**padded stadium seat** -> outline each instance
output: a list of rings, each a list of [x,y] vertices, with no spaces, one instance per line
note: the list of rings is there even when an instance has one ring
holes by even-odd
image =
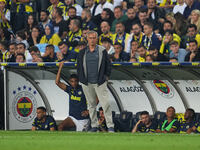
[[[198,122],[200,122],[200,113],[195,113],[195,120]]]
[[[115,127],[115,131],[126,132],[130,132],[132,130],[133,126],[133,119],[132,121],[133,116],[132,112],[122,111],[124,112],[121,112],[119,117],[115,117],[113,121],[114,121]]]
[[[154,118],[155,119],[159,121],[157,122],[160,122],[166,119],[166,113],[164,112],[157,111],[156,113],[155,111]]]

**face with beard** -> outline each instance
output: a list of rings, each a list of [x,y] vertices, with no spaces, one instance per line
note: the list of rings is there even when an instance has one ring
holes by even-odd
[[[85,10],[83,10],[81,16],[81,17],[84,23],[87,19],[87,14]]]
[[[74,18],[76,15],[76,10],[74,8],[70,8],[68,12],[68,14],[70,18]]]
[[[141,27],[137,24],[136,24],[132,26],[132,30],[134,35],[139,36],[141,32]]]
[[[148,9],[154,9],[156,5],[156,1],[154,0],[148,0],[147,5]]]
[[[118,23],[117,25],[116,23],[116,33],[119,34],[123,34],[125,29],[124,25],[122,23]]]
[[[41,12],[40,14],[40,18],[41,22],[46,22],[48,20],[48,16],[45,12]]]
[[[36,110],[38,120],[42,120],[46,115],[46,112],[41,109],[37,109],[37,112]]]
[[[105,21],[101,23],[101,29],[102,33],[106,34],[110,32],[110,24],[109,26],[108,22],[105,22]]]

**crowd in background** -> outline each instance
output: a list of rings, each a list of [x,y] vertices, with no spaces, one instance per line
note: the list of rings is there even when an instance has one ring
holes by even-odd
[[[99,36],[99,45],[104,46],[108,53],[111,62],[148,62],[159,61],[182,62],[191,62],[200,61],[200,53],[199,49],[200,45],[200,2],[196,0],[133,0],[57,0],[44,0],[43,2],[38,0],[0,0],[0,62],[60,62],[62,61],[75,62],[79,51],[83,49],[87,46],[86,36],[89,31],[93,30],[97,32]]]

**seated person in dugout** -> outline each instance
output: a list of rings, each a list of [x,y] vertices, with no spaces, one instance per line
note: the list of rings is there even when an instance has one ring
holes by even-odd
[[[35,118],[33,123],[32,124],[32,131],[39,130],[48,130],[52,131],[56,130],[56,123],[53,117],[49,115],[46,115],[46,108],[44,107],[38,107],[36,113],[37,113],[37,117]]]
[[[150,118],[150,116],[148,112],[146,111],[142,111],[144,112],[141,112],[140,116],[140,120],[137,122],[132,131],[132,133],[139,132],[143,133],[156,132],[157,127],[157,125],[158,127],[157,122]]]
[[[180,124],[177,120],[176,118],[175,120],[175,108],[171,106],[167,108],[167,112],[166,113],[167,119],[163,121],[160,124],[159,122],[158,129],[157,128],[156,132],[161,133],[175,133],[179,131]]]
[[[196,131],[198,127],[198,124],[195,120],[195,111],[193,109],[187,108],[189,109],[186,109],[184,116],[184,120],[182,121],[180,121],[180,131],[178,132],[183,133],[188,133],[188,134],[193,132],[197,132]]]
[[[61,62],[59,65],[59,69],[56,78],[56,82],[57,86],[69,94],[69,116],[58,126],[58,130],[60,131],[65,130],[76,127],[76,131],[83,131],[83,130],[88,123],[89,119],[89,115],[87,108],[86,99],[82,89],[81,85],[77,84],[79,83],[77,75],[73,74],[70,76],[69,83],[71,85],[67,85],[64,83],[60,82],[60,76],[62,68],[64,64],[64,62]]]
[[[101,106],[99,109],[99,118],[98,116],[99,130],[101,132],[107,132],[108,127],[107,127],[105,118],[104,114],[103,109]]]

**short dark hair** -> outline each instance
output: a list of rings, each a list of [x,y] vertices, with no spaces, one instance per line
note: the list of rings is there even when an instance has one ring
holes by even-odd
[[[45,10],[41,10],[40,13],[42,12],[46,13],[47,16],[49,16],[49,11]]]
[[[101,107],[99,107],[99,111],[103,111],[103,108]]]
[[[67,46],[67,43],[64,41],[62,41],[58,43],[58,46],[62,46],[63,44]]]
[[[146,25],[153,29],[153,23],[151,22],[145,22],[144,25]]]
[[[167,20],[165,22],[164,20],[163,26],[166,22],[167,23],[171,25],[171,27],[173,27],[173,23],[171,21]]]
[[[26,49],[26,45],[23,43],[21,42],[19,43],[15,46],[22,45],[23,45],[24,49]]]
[[[144,48],[146,50],[148,49],[143,45],[142,44],[138,46],[138,50],[140,48]]]
[[[33,52],[39,52],[39,50],[37,46],[32,46],[31,48],[30,46],[29,52],[35,51]]]
[[[17,35],[24,40],[26,39],[26,35],[24,30],[19,30],[21,31],[17,31],[16,34]]]
[[[174,32],[171,30],[167,30],[166,29],[165,34],[168,33],[171,35],[173,35]]]
[[[118,45],[122,47],[123,47],[121,43],[119,42],[115,42],[114,45]]]
[[[112,40],[110,38],[106,37],[105,37],[103,38],[102,38],[101,42],[104,43],[102,42],[107,42],[111,44],[112,44]]]
[[[151,46],[150,44],[149,51],[154,50],[158,50],[156,46],[152,45]]]
[[[74,7],[72,6],[68,8],[68,12],[69,10],[70,9],[74,9],[76,11],[78,10]]]
[[[147,111],[142,111],[140,114],[140,116],[145,115],[149,115],[149,112]]]
[[[75,79],[79,79],[77,75],[78,74],[71,74],[70,77],[70,79],[75,78]]]
[[[122,6],[117,6],[113,9],[120,9],[122,12],[123,10]]]
[[[124,23],[121,21],[119,21],[115,24],[117,25],[118,24],[122,24],[124,27]]]
[[[39,110],[39,109],[43,111],[44,112],[46,112],[46,108],[42,106],[41,106],[36,109]]]
[[[139,11],[139,13],[145,13],[143,12],[147,13],[148,11],[148,9],[146,8],[140,8]]]
[[[191,41],[190,39],[188,43],[196,43],[194,44],[198,45],[198,43],[195,39],[191,39]]]
[[[197,26],[194,24],[189,24],[187,30],[190,28],[195,28],[193,29],[197,30]]]
[[[186,111],[188,111],[192,112],[192,117],[194,120],[195,116],[195,112],[194,109],[190,108],[187,108]]]
[[[60,16],[62,16],[63,12],[61,8],[57,7],[55,7],[55,9],[59,15]]]
[[[0,41],[0,45],[1,45],[5,48],[3,49],[7,49],[6,42],[2,41]]]
[[[45,47],[48,48],[55,50],[55,49],[54,45],[50,44]]]

